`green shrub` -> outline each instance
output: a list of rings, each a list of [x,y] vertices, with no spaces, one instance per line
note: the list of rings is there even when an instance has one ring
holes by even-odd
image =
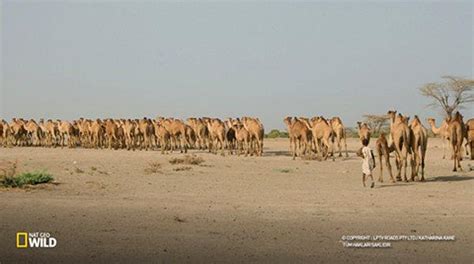
[[[22,187],[25,185],[35,185],[44,183],[48,183],[54,180],[54,179],[51,174],[48,173],[44,171],[40,171],[42,172],[30,172],[22,173],[16,176],[7,176],[0,180],[0,185],[4,186],[5,187]]]
[[[283,131],[280,131],[276,129],[274,129],[269,132],[269,133],[264,136],[267,138],[288,138],[288,133]]]

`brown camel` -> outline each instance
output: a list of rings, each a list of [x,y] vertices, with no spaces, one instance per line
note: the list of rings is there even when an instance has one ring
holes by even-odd
[[[390,176],[392,184],[393,182],[394,184],[395,180],[392,173],[392,169],[390,161],[390,153],[394,151],[394,149],[395,151],[393,143],[389,148],[385,133],[381,133],[379,137],[376,142],[376,149],[378,154],[379,160],[380,171],[379,182],[383,182],[383,162],[382,164],[383,159],[385,159],[385,163],[388,169]]]
[[[474,160],[474,118],[472,118],[467,121],[465,125],[467,141],[466,146],[466,153],[469,148],[470,154],[470,159],[473,160]]]
[[[341,143],[343,143],[344,144],[345,156],[348,157],[347,145],[346,140],[346,133],[344,125],[342,123],[341,119],[338,117],[334,117],[330,120],[330,124],[334,132],[337,145],[339,152],[339,157],[342,157],[342,148]],[[335,153],[331,154],[334,155],[334,154]]]
[[[407,164],[408,155],[411,154],[410,141],[410,130],[407,124],[408,119],[404,117],[400,114],[397,115],[397,111],[387,111],[390,118],[390,134],[392,139],[392,143],[395,146],[398,169],[397,179],[401,181],[401,174],[403,168],[404,176],[404,180],[408,181],[406,174],[408,162]],[[412,168],[412,174],[414,173],[413,166]]]
[[[446,150],[449,148],[450,144],[449,137],[448,124],[446,119],[444,119],[440,126],[440,127],[437,128],[435,123],[435,119],[433,118],[428,118],[427,120],[430,125],[431,129],[433,133],[434,134],[441,137],[443,146],[443,157],[441,158],[445,159],[446,154]]]
[[[358,128],[358,132],[359,138],[361,142],[365,139],[367,139],[370,144],[371,133],[371,129],[368,125],[368,124],[360,122],[357,122]]]
[[[457,171],[457,167],[462,171],[461,163],[462,157],[462,143],[464,139],[465,131],[462,115],[458,112],[456,112],[455,116],[449,120],[448,119],[448,124],[449,138],[452,149],[452,154],[454,162],[453,171]]]
[[[297,148],[299,148],[299,156],[301,157],[306,153],[311,140],[311,130],[307,126],[305,122],[300,120],[297,118],[285,117],[283,122],[287,125],[287,129],[290,141],[290,151],[292,154],[294,161],[297,155]]]
[[[415,115],[413,120],[409,126],[411,134],[410,136],[411,140],[411,149],[413,158],[413,162],[415,167],[415,171],[412,175],[412,181],[414,181],[416,176],[418,177],[420,167],[421,165],[421,181],[425,181],[424,175],[425,159],[427,148],[428,140],[428,136],[426,128],[422,124],[417,115]]]

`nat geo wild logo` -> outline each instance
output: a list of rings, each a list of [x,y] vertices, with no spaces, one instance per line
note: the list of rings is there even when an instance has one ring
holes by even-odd
[[[56,247],[57,243],[57,239],[51,236],[51,234],[47,232],[17,232],[16,237],[16,247],[19,248],[52,248]]]

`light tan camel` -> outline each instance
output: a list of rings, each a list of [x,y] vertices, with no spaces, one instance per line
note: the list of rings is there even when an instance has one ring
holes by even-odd
[[[407,174],[407,160],[411,150],[409,145],[410,141],[410,130],[406,122],[408,119],[399,114],[397,116],[397,111],[387,111],[390,118],[390,132],[392,140],[392,144],[394,144],[396,152],[398,164],[398,170],[397,179],[401,181],[401,174],[403,168],[404,176],[404,180],[408,181],[406,174]],[[414,172],[412,166],[412,174]]]
[[[102,148],[104,144],[105,139],[104,141],[105,128],[102,121],[103,120],[97,119],[94,121],[93,121],[90,127],[90,131],[92,139],[92,144],[94,148]]]
[[[171,144],[170,140],[171,136],[164,126],[161,125],[160,122],[155,120],[153,123],[154,125],[155,135],[159,144],[161,151],[162,154],[167,153],[171,148]]]
[[[211,142],[209,151],[215,153],[216,155],[219,149],[220,149],[222,153],[223,154],[224,154],[224,150],[226,138],[226,130],[224,122],[217,118],[210,118],[206,117],[202,119],[204,120],[204,121],[207,125],[210,136],[210,142]]]
[[[474,160],[474,118],[472,118],[467,121],[465,125],[467,141],[466,146],[466,150],[468,150],[469,148],[470,154],[470,159],[473,160]]]
[[[440,126],[440,127],[437,128],[435,123],[435,119],[433,118],[428,118],[427,120],[430,126],[433,133],[434,134],[441,137],[442,141],[443,149],[443,157],[441,158],[445,159],[446,157],[446,150],[449,148],[450,144],[449,137],[448,124],[446,119],[444,119]]]
[[[241,120],[242,123],[245,128],[250,133],[251,139],[252,149],[254,149],[257,156],[262,156],[263,154],[264,138],[264,127],[260,120],[258,118],[248,117],[242,117]]]
[[[316,148],[317,153],[325,160],[327,160],[329,153],[333,152],[334,148],[334,133],[331,126],[324,117],[320,116],[321,117],[314,117],[310,120],[304,119],[304,122],[311,131],[312,135],[312,139]],[[332,158],[334,162],[335,160],[334,154]]]
[[[188,124],[192,127],[195,133],[196,137],[196,143],[198,148],[201,149],[206,149],[206,148],[210,149],[209,132],[207,126],[203,121],[201,118],[188,118],[187,120]]]
[[[360,122],[357,122],[358,128],[358,132],[359,138],[361,142],[365,139],[367,139],[370,144],[371,133],[371,129],[368,124]]]
[[[297,149],[299,149],[299,156],[302,157],[306,153],[308,149],[308,145],[311,144],[311,131],[308,127],[306,123],[297,118],[285,117],[283,121],[286,124],[290,142],[290,151],[295,161],[297,154]]]
[[[238,117],[236,120],[232,120],[230,125],[231,125],[235,132],[236,146],[236,148],[238,156],[242,155],[240,154],[245,154],[245,156],[249,156],[251,149],[251,138],[250,134],[247,129],[246,129]]]
[[[412,175],[412,181],[414,181],[416,176],[418,177],[420,167],[421,165],[421,181],[425,180],[424,176],[425,160],[427,148],[428,140],[428,136],[426,128],[422,124],[417,115],[415,115],[413,120],[409,126],[411,134],[410,136],[411,140],[411,149],[413,158],[413,162],[415,167],[415,171]]]
[[[448,119],[448,124],[449,138],[452,149],[453,154],[452,154],[454,162],[453,171],[457,171],[457,167],[462,171],[461,163],[462,157],[462,143],[464,139],[465,131],[462,115],[458,112],[456,112],[455,116],[449,120]]]
[[[335,138],[339,152],[339,157],[342,157],[342,148],[341,144],[344,144],[345,156],[348,157],[347,145],[346,140],[346,133],[345,128],[340,118],[338,117],[332,117],[334,118],[330,119],[330,124],[334,132],[335,136]],[[331,154],[334,155],[334,153]]]
[[[29,143],[34,146],[39,146],[41,145],[42,131],[40,127],[36,122],[35,120],[31,119],[25,124],[25,129],[27,132],[28,137],[30,141]]]
[[[187,140],[186,133],[186,127],[184,122],[178,119],[166,118],[168,119],[165,119],[160,122],[164,127],[170,134],[172,143],[175,143],[172,146],[171,151],[173,151],[175,146],[179,148],[181,153],[187,153],[187,151],[189,143]]]
[[[394,151],[395,150],[393,144],[389,146],[386,138],[385,133],[381,133],[379,137],[376,142],[376,149],[378,154],[379,160],[380,171],[379,182],[383,182],[383,159],[385,159],[385,163],[388,169],[390,175],[391,181],[394,184],[395,180],[392,173],[392,169],[390,161],[390,153]]]

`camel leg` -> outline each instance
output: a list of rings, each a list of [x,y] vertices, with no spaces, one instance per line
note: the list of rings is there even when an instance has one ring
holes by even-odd
[[[292,149],[293,156],[293,160],[297,159],[296,158],[297,144],[295,143],[297,143],[295,139],[293,139],[294,143],[293,141],[293,151]]]
[[[378,153],[379,159],[380,173],[379,178],[379,182],[383,182],[383,169],[382,160],[383,156],[382,158],[383,154],[382,153]]]
[[[347,148],[346,138],[344,136],[343,140],[344,142],[344,146],[346,157],[349,157],[348,153]]]

